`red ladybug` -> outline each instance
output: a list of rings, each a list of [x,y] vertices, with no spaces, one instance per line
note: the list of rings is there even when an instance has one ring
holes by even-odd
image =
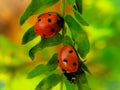
[[[63,18],[59,15],[55,13],[54,13],[50,12],[52,13],[47,13],[40,15],[37,22],[36,23],[35,28],[35,32],[39,35],[43,37],[48,38],[55,36],[60,30],[63,26],[64,22]]]
[[[78,56],[75,50],[72,46],[68,45],[66,46],[64,46],[60,51],[58,55],[58,60],[60,68],[66,73],[73,73],[77,71],[78,69]]]

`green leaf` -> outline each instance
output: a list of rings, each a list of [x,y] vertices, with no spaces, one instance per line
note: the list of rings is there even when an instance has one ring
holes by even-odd
[[[62,16],[64,17],[65,13],[65,0],[62,0],[61,5]]]
[[[77,75],[77,79],[81,80],[79,82],[82,84],[87,84],[88,86],[88,82],[84,71],[83,71],[80,67],[78,72],[77,70],[78,77]]]
[[[82,69],[79,69],[79,71],[77,73],[80,73],[77,75],[76,84],[77,84],[78,90],[88,90],[87,88],[89,88],[88,83],[85,73]],[[90,90],[90,89],[89,90]]]
[[[20,21],[20,25],[21,25],[31,16],[37,13],[42,11],[51,6],[58,2],[60,0],[45,0],[47,1],[41,0],[32,0],[32,1],[26,9],[22,16],[21,15]]]
[[[32,40],[36,37],[38,36],[34,31],[34,26],[33,26],[27,30],[22,39],[22,44],[25,44]]]
[[[48,68],[49,72],[50,72],[56,69],[58,65],[58,54],[56,52],[48,62],[46,65]]]
[[[87,72],[91,74],[91,73],[88,68],[83,62],[81,68]]]
[[[34,55],[36,52],[41,50],[47,47],[54,46],[60,44],[62,41],[62,35],[61,34],[57,34],[57,35],[51,38],[42,38],[40,42],[41,43],[39,43],[32,48],[29,52],[29,55],[33,61],[34,58]]]
[[[63,76],[63,80],[65,84],[66,88],[66,90],[75,90],[74,84],[69,82],[65,76]]]
[[[76,22],[78,21],[75,21],[75,20],[72,16],[68,15],[65,16],[65,21],[66,21],[71,31],[72,36],[73,40],[77,46],[77,50],[82,58],[84,58],[87,54],[89,51],[90,47],[87,35],[80,25]]]
[[[80,14],[81,13],[77,13],[79,12],[77,11],[74,9],[73,8],[74,15],[77,21],[81,24],[87,26],[89,25],[82,17]]]
[[[63,43],[64,47],[65,45],[69,45],[73,46],[73,42],[69,36],[65,36],[63,39]]]
[[[37,86],[35,90],[50,90],[54,87],[60,82],[61,78],[61,76],[57,74],[53,74],[49,76],[41,81]]]
[[[29,73],[28,72],[28,77],[29,79],[37,76],[44,73],[47,69],[47,67],[43,64],[41,64],[37,66]]]
[[[75,0],[75,2],[79,13],[80,12],[82,15],[82,0]]]
[[[75,0],[67,0],[67,2],[70,3],[68,4],[72,6],[75,2]]]
[[[35,67],[28,75],[28,77],[29,79],[35,77],[44,73],[51,72],[57,68],[58,64],[57,55],[59,54],[55,53],[51,58],[47,64],[45,65],[41,64]]]

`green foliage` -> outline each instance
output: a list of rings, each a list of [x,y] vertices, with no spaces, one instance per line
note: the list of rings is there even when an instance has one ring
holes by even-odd
[[[39,51],[43,50],[43,49],[48,47],[55,46],[62,43],[64,47],[64,45],[70,45],[78,49],[76,49],[77,51],[75,52],[79,53],[78,57],[78,59],[80,55],[83,58],[85,58],[88,52],[90,47],[87,35],[81,26],[81,25],[86,26],[88,26],[88,23],[83,19],[81,15],[82,13],[82,0],[67,0],[67,1],[71,8],[75,17],[75,19],[71,16],[73,15],[66,15],[65,8],[66,3],[65,0],[62,0],[61,3],[62,3],[61,5],[62,15],[56,12],[58,15],[62,16],[62,17],[66,23],[68,23],[63,25],[62,31],[62,35],[59,33],[53,37],[51,38],[47,38],[41,37],[41,41],[36,45],[30,49],[29,54],[30,57],[33,61],[36,52]],[[85,64],[79,58],[79,68],[77,72],[75,72],[76,76],[75,75],[76,79],[74,83],[68,81],[66,77],[64,75],[63,77],[57,74],[52,74],[50,73],[54,73],[58,65],[58,55],[56,52],[51,58],[46,65],[42,64],[40,64],[33,69],[28,75],[28,78],[33,78],[42,74],[46,75],[47,77],[45,78],[37,85],[36,90],[50,90],[56,85],[60,82],[65,84],[66,88],[66,90],[76,90],[74,89],[78,88],[78,90],[89,90],[89,89],[85,89],[82,87],[86,87],[88,88],[88,84],[86,76],[84,71],[90,73],[90,72]],[[32,1],[23,14],[20,19],[20,23],[21,25],[31,16],[38,13],[39,12],[41,13],[43,10],[53,5],[60,0],[45,0],[47,1],[41,0],[32,0]],[[36,37],[38,36],[34,31],[34,26],[33,26],[27,30],[23,37],[22,44],[25,44],[32,40]],[[67,30],[70,29],[70,34],[66,34],[68,33]],[[84,83],[87,86],[83,86]],[[67,29],[66,27],[65,29],[66,25],[68,26]],[[62,85],[61,88],[62,90]]]
[[[32,40],[36,37],[39,36],[35,33],[34,28],[34,26],[33,26],[27,30],[22,39],[22,44],[25,44]]]
[[[67,23],[71,31],[73,41],[77,44],[77,48],[79,53],[82,58],[84,58],[89,51],[90,46],[89,43],[88,38],[85,32],[86,31],[83,31],[82,27],[76,22],[78,21],[74,21],[76,20],[70,15],[66,15],[65,20]]]
[[[83,63],[81,67],[82,69],[89,73],[91,73],[86,65]]]
[[[67,1],[71,7],[74,3],[76,1],[74,0],[67,0]]]
[[[82,0],[75,0],[76,5],[78,12],[82,14]]]
[[[53,5],[59,1],[60,0],[45,0],[47,1],[41,0],[32,0],[32,1],[27,8],[23,14],[20,19],[20,25],[21,25],[31,16],[37,13],[42,11],[47,8]]]
[[[66,88],[66,90],[75,90],[75,85],[74,84],[69,82],[65,76],[63,76],[63,80],[65,84]]]
[[[46,65],[42,64],[41,64],[37,66],[28,74],[28,78],[32,78],[42,74],[44,73],[44,74],[48,72],[51,72],[56,69],[58,64],[57,59],[57,54],[54,54],[47,64]]]
[[[74,45],[72,39],[68,36],[66,36],[64,37],[62,42],[65,47],[65,45],[69,45],[73,46]]]
[[[78,11],[73,9],[73,12],[76,19],[79,23],[85,26],[88,26],[89,25],[82,17]]]
[[[36,52],[41,50],[47,47],[54,46],[60,44],[62,41],[62,35],[61,34],[57,34],[57,35],[51,38],[41,38],[41,39],[40,43],[39,43],[32,48],[29,52],[29,55],[33,61],[34,58],[34,55]]]
[[[46,68],[44,64],[41,64],[37,66],[28,74],[28,78],[32,78],[39,75],[43,74],[47,69],[47,66]]]
[[[50,90],[56,85],[60,82],[61,76],[57,74],[53,74],[49,76],[41,81],[37,86],[35,90]]]

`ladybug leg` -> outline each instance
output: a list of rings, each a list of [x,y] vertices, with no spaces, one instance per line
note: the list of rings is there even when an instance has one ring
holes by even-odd
[[[70,82],[74,82],[76,80],[76,76],[75,73],[64,73],[64,74]]]

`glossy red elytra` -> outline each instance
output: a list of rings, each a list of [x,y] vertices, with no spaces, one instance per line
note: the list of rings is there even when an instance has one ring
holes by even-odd
[[[60,31],[63,26],[64,22],[63,18],[59,15],[55,13],[51,12],[52,13],[45,13],[39,16],[38,21],[36,23],[35,28],[35,32],[39,35],[46,38],[50,38],[54,36]]]
[[[72,46],[68,45],[66,46],[64,46],[60,51],[58,55],[58,59],[60,68],[66,73],[72,73],[77,71],[78,69],[78,56],[75,50]]]

